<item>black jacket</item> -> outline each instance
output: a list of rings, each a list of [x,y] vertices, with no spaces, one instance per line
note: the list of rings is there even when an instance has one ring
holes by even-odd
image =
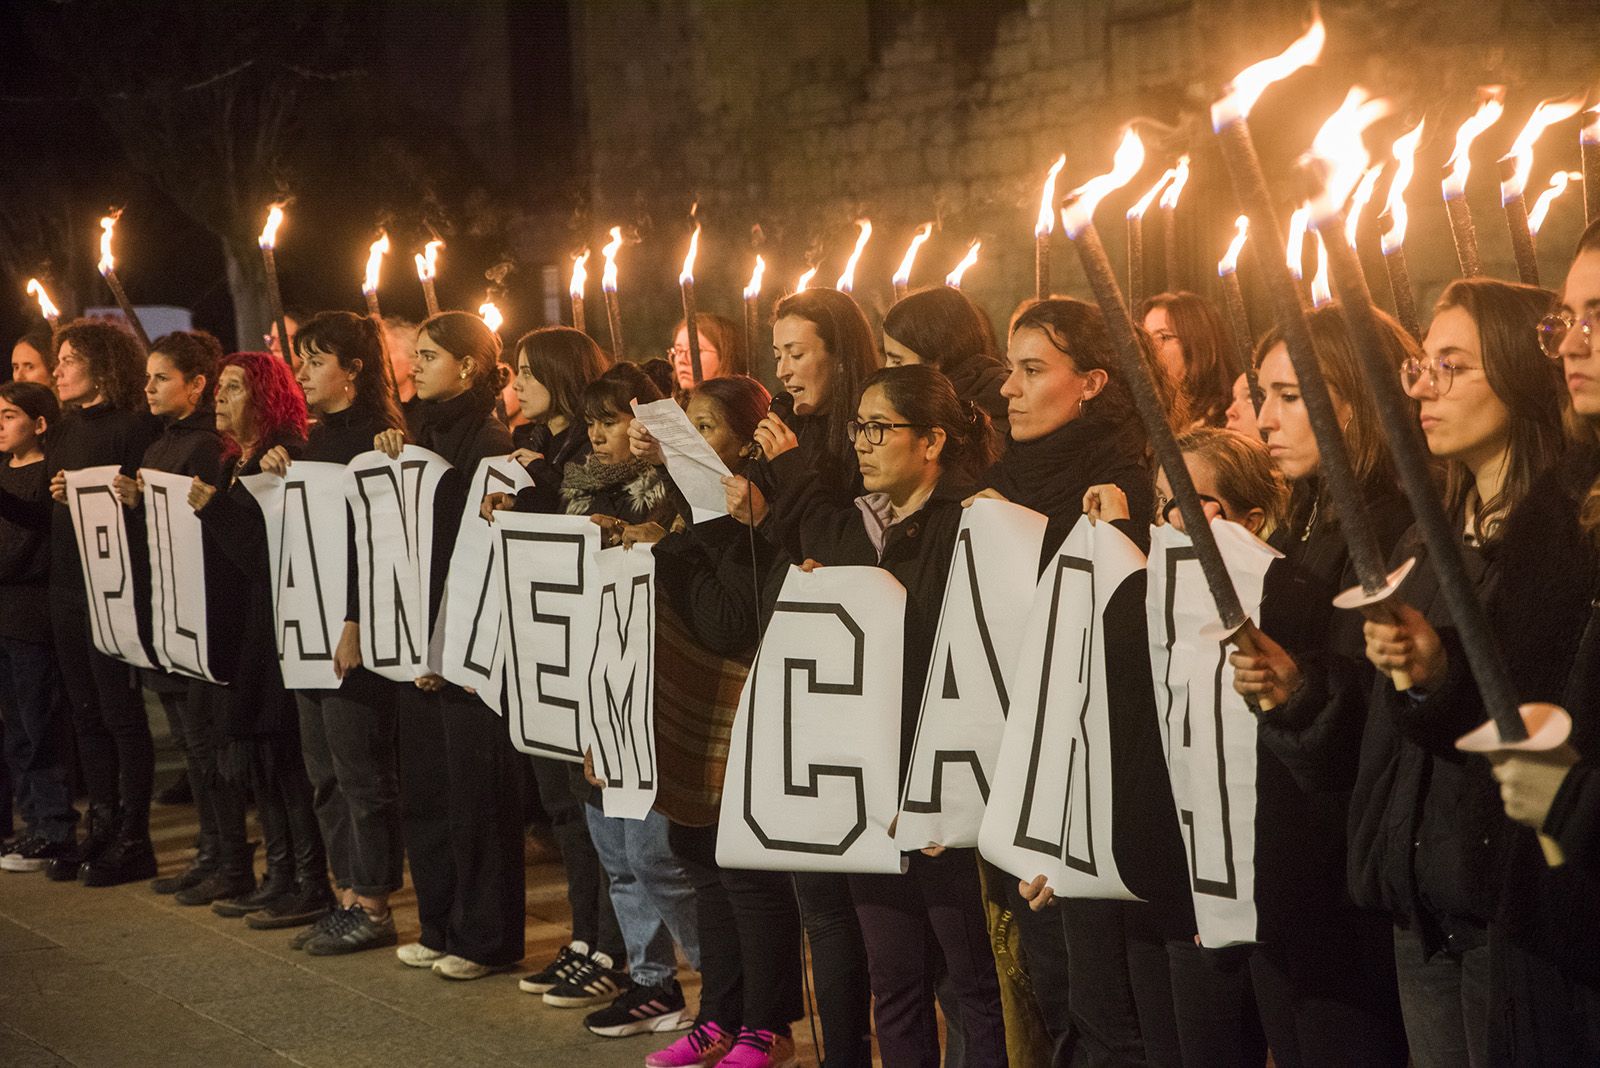
[[[563,511],[560,493],[565,471],[570,464],[585,462],[593,451],[584,420],[572,420],[560,434],[552,434],[545,424],[525,424],[511,433],[516,448],[525,448],[541,454],[540,458],[531,461],[523,466],[535,485],[518,492],[516,510],[530,513],[557,514]]]
[[[145,449],[141,466],[174,474],[196,476],[213,486],[220,485],[228,448],[216,428],[216,416],[213,408],[203,405],[184,418],[164,422],[160,435]]]
[[[0,513],[0,607],[0,637],[33,642],[46,642],[50,640],[47,622],[51,545],[45,530],[14,522]],[[48,486],[51,474],[46,463],[38,462],[18,467],[10,466],[9,459],[0,454],[0,495],[40,510],[50,502]]]

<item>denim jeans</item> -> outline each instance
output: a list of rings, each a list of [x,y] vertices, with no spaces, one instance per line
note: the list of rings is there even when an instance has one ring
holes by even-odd
[[[659,987],[673,977],[677,969],[673,943],[675,938],[694,969],[700,968],[699,940],[693,887],[682,862],[672,853],[668,841],[668,819],[654,810],[644,820],[607,818],[596,804],[585,804],[585,812],[593,844],[610,881],[610,896],[628,953],[630,975],[636,984]]]
[[[73,808],[60,742],[67,727],[53,716],[55,675],[53,651],[51,645],[0,637],[0,706],[5,716],[4,746],[5,760],[21,818],[30,832],[55,842],[71,839],[78,815]]]
[[[1488,1025],[1489,1021],[1490,951],[1487,943],[1458,954],[1442,949],[1425,959],[1422,939],[1414,930],[1394,929],[1394,949],[1402,1011],[1412,1064],[1417,1068],[1485,1068],[1489,1063]]]
[[[611,901],[604,872],[590,836],[584,799],[594,791],[583,778],[580,765],[535,755],[530,758],[536,788],[561,855],[572,917],[572,938],[620,962],[626,957],[626,949]]]
[[[357,671],[338,690],[305,690],[297,692],[304,762],[313,792],[313,804],[326,846],[335,886],[366,897],[379,897],[401,888],[404,853],[396,749],[396,712],[374,677]]]

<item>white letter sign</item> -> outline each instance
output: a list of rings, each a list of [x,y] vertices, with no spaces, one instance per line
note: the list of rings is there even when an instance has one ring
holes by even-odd
[[[138,667],[155,668],[141,642],[134,596],[135,587],[123,508],[110,487],[119,470],[115,465],[66,472],[66,498],[75,530],[87,594],[91,636],[98,651]]]
[[[219,681],[210,670],[206,604],[206,581],[201,523],[187,499],[193,477],[143,468],[138,475],[145,482],[144,504],[151,570],[151,614],[154,650],[164,670],[215,682]]]
[[[596,555],[597,628],[588,674],[585,725],[585,746],[591,750],[596,774],[607,783],[601,794],[605,816],[643,819],[650,813],[658,787],[654,731],[655,607],[654,561],[651,545],[639,544],[631,548],[611,548]]]

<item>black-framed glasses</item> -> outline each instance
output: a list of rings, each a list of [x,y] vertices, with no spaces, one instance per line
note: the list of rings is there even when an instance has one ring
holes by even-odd
[[[1457,364],[1451,357],[1437,356],[1438,357],[1410,358],[1401,363],[1401,382],[1407,390],[1415,389],[1425,378],[1435,396],[1444,396],[1450,391],[1456,372],[1474,369]]]
[[[881,446],[884,442],[887,430],[921,428],[923,424],[903,422],[889,422],[873,421],[863,422],[852,420],[846,424],[845,430],[851,445],[855,444],[859,437],[864,437],[868,445]]]
[[[1563,312],[1555,312],[1543,317],[1538,324],[1537,330],[1540,347],[1546,356],[1555,360],[1562,359],[1561,348],[1570,330],[1576,328],[1581,329],[1586,348],[1593,352],[1593,324],[1589,318],[1575,318]]]

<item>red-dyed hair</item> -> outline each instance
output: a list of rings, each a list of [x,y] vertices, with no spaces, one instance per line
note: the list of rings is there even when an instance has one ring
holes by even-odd
[[[266,352],[241,352],[231,354],[224,360],[223,367],[240,367],[245,376],[258,429],[258,442],[265,442],[290,438],[305,439],[308,430],[307,411],[304,397],[288,364],[277,356]]]

